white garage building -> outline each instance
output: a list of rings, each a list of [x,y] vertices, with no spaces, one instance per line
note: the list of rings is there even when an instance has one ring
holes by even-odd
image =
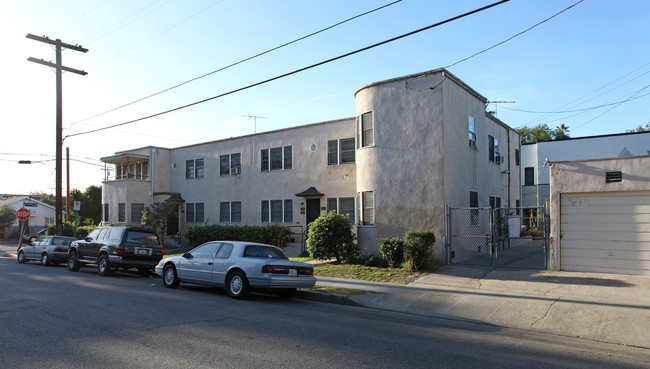
[[[612,273],[650,276],[650,156],[590,160],[557,162],[550,163],[551,221],[551,249],[550,268],[556,270]]]

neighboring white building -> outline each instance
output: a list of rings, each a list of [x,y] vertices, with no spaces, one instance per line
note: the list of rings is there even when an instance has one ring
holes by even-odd
[[[49,224],[54,224],[55,220],[55,209],[54,207],[27,196],[18,196],[16,197],[11,197],[3,199],[0,199],[0,207],[7,205],[11,207],[16,211],[22,208],[25,208],[29,210],[31,215],[27,222],[30,229],[36,231],[44,228]],[[18,220],[17,219],[11,227],[18,227]]]
[[[551,269],[573,271],[629,274],[650,276],[650,155],[642,156],[587,160],[550,162],[550,202],[551,214],[550,263]],[[647,134],[634,137],[650,138]]]
[[[104,222],[115,224],[139,224],[142,209],[152,203],[172,199],[181,203],[178,219],[172,219],[169,233],[174,234],[189,225],[216,224],[257,225],[272,223],[284,224],[300,231],[321,213],[332,210],[348,215],[357,225],[358,242],[364,252],[378,253],[377,238],[402,237],[406,231],[433,231],[436,237],[435,255],[439,260],[442,255],[441,240],[445,233],[445,207],[514,206],[520,200],[519,160],[520,134],[485,111],[487,99],[443,68],[366,85],[356,92],[356,117],[174,148],[147,147],[119,152],[101,160],[115,166],[115,176],[103,183]]]
[[[638,132],[634,133],[628,133],[574,138],[521,145],[521,177],[522,183],[521,198],[523,207],[530,207],[543,206],[549,198],[549,187],[550,181],[548,168],[544,164],[547,160],[552,162],[638,156],[650,155],[650,132]]]

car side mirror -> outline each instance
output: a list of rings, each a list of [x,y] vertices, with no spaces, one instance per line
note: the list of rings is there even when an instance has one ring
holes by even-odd
[[[191,259],[193,256],[188,252],[189,253],[185,253],[181,256],[184,258]]]
[[[93,239],[90,237],[86,237],[84,240],[87,242],[91,242]]]

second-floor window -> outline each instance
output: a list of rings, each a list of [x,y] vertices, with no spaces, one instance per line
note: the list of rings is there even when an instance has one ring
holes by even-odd
[[[333,165],[353,163],[355,162],[355,142],[354,138],[346,138],[348,139],[332,140],[328,141],[328,165]]]
[[[358,117],[358,143],[359,147],[365,147],[374,145],[374,127],[373,112],[367,112]]]
[[[500,154],[500,145],[499,140],[490,135],[488,136],[489,150],[489,161],[492,162],[499,164],[503,163],[503,158]]]
[[[468,121],[469,121],[468,125],[469,135],[469,147],[475,149],[477,148],[476,135],[476,119],[473,115],[469,115]]]
[[[186,179],[199,178],[204,178],[204,158],[194,159],[186,160]]]
[[[232,153],[234,154],[220,155],[220,176],[239,174],[241,169],[241,153]]]
[[[261,150],[261,172],[280,170],[287,170],[292,169],[292,146],[285,146],[283,147],[279,147]]]

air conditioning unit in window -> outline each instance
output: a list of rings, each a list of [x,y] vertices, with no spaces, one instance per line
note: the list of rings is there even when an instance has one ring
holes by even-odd
[[[472,139],[469,139],[469,147],[475,149],[477,148],[477,145],[476,140]]]
[[[239,175],[241,172],[241,168],[231,168],[231,175]]]
[[[504,158],[503,156],[497,155],[495,158],[495,163],[500,164],[502,164],[504,162]]]

